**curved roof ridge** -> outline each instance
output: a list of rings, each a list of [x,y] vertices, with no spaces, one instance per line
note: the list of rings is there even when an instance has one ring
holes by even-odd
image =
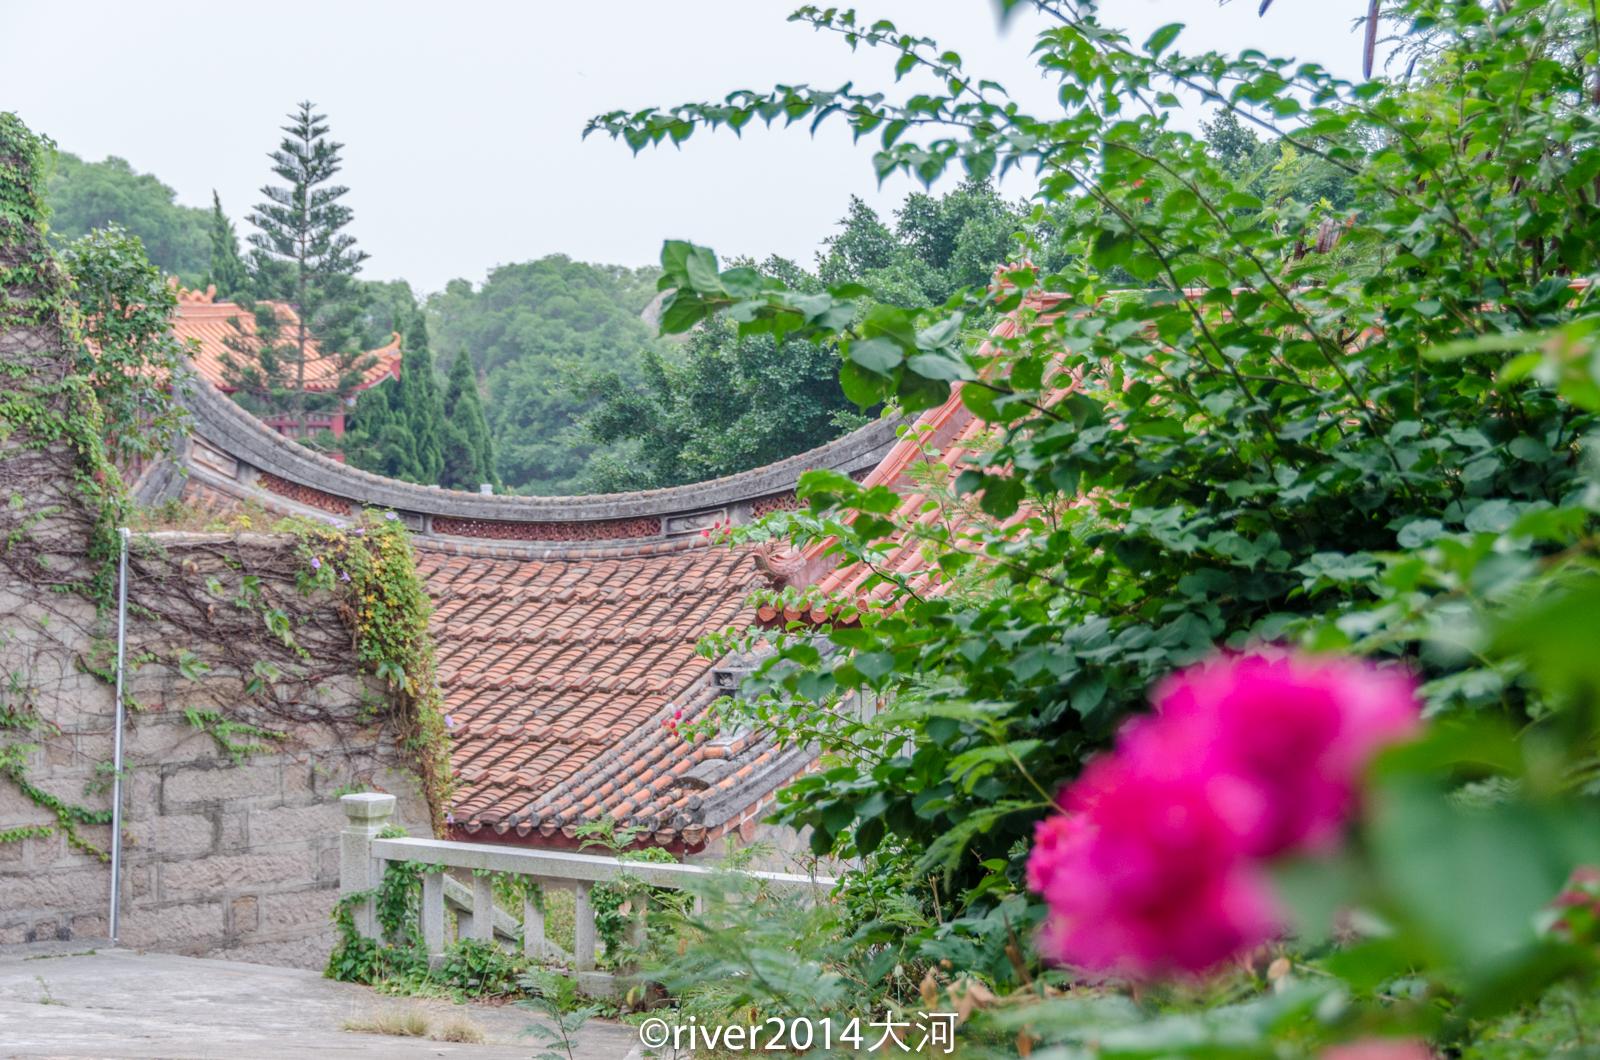
[[[205,380],[197,376],[185,403],[193,418],[193,434],[222,454],[268,474],[357,504],[458,519],[532,523],[580,522],[689,512],[760,498],[792,490],[804,470],[826,467],[848,472],[871,470],[894,441],[898,419],[881,419],[817,447],[767,465],[699,483],[632,492],[554,497],[479,494],[418,485],[366,472],[326,457],[276,433]]]

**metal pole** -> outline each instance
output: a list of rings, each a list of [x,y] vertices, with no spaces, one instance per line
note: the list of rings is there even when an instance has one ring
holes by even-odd
[[[114,766],[112,794],[111,881],[109,917],[109,938],[112,945],[116,945],[119,932],[119,921],[122,820],[123,729],[124,725],[124,677],[125,663],[129,528],[119,528],[119,571],[115,694]]]

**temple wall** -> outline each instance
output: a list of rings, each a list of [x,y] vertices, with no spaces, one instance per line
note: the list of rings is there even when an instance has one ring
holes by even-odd
[[[150,950],[319,968],[332,946],[331,912],[338,889],[338,792],[359,788],[398,794],[400,824],[416,835],[431,834],[427,807],[386,727],[357,721],[382,699],[361,676],[331,596],[301,594],[283,574],[295,542],[287,536],[170,534],[135,541],[130,593],[128,692],[135,704],[125,727],[124,844],[120,943]],[[30,691],[28,707],[43,723],[26,758],[25,777],[42,792],[91,810],[108,810],[114,722],[112,687],[80,666],[97,658],[112,630],[81,609],[72,623],[59,614],[38,631],[36,608],[14,591],[0,588],[1,665]],[[48,939],[106,937],[111,871],[104,859],[71,843],[53,813],[0,776],[0,833],[36,825],[53,828],[49,835],[0,842],[0,944]],[[246,575],[258,578],[262,598],[288,611],[292,625],[318,654],[315,687],[284,680],[278,690],[284,717],[245,703],[244,676],[227,661],[253,655],[283,668],[292,665],[258,613],[231,605]],[[178,584],[216,598],[210,636],[198,636],[169,600],[162,608],[177,620],[161,621],[142,613]],[[232,755],[205,727],[207,714],[283,732],[281,741],[224,732],[233,744],[261,743],[270,750]],[[109,825],[78,825],[78,836],[102,852],[110,849]],[[180,650],[206,666],[204,674],[186,677],[172,661]]]

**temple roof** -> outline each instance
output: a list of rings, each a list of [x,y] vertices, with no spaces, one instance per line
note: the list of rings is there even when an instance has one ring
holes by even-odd
[[[452,745],[451,837],[541,845],[578,843],[580,827],[605,819],[640,832],[635,841],[693,851],[726,834],[749,831],[778,788],[812,761],[805,748],[780,748],[744,730],[691,742],[679,736],[733,683],[736,667],[697,655],[696,644],[705,634],[781,617],[749,605],[750,591],[776,576],[773,554],[716,546],[699,531],[794,505],[794,484],[805,469],[828,468],[902,493],[899,515],[906,521],[940,519],[957,534],[979,517],[945,487],[964,457],[989,443],[989,428],[967,410],[957,394],[910,425],[883,419],[826,445],[766,467],[695,485],[635,493],[563,498],[484,496],[399,483],[335,463],[271,431],[209,385],[186,396],[194,427],[170,467],[148,468],[134,488],[147,504],[173,497],[224,510],[250,501],[272,511],[349,523],[367,506],[393,510],[411,527],[419,568],[434,604],[433,629]],[[781,564],[792,584],[814,586],[807,598],[869,603],[885,590],[868,587],[869,570],[836,564],[823,542]],[[219,338],[241,308],[189,291],[180,304],[181,334]],[[882,564],[935,592],[938,578],[913,533],[890,541]],[[996,339],[1012,336],[1017,321],[1006,319],[996,329]],[[782,617],[827,619],[824,611]]]
[[[196,343],[190,352],[191,363],[200,376],[225,393],[232,390],[224,368],[225,355],[237,361],[248,356],[258,336],[255,312],[234,302],[216,301],[214,285],[202,291],[179,288],[173,327],[176,337]],[[352,389],[363,390],[389,378],[399,378],[401,367],[401,338],[397,332],[386,345],[367,353],[375,359]],[[321,353],[314,340],[308,339],[306,389],[324,392],[337,389],[340,371],[338,358]],[[263,300],[255,305],[270,307],[287,335],[300,321],[291,305]]]
[[[496,560],[421,550],[420,567],[435,605],[433,626],[452,742],[454,830],[461,834],[572,840],[579,825],[608,817],[622,826],[642,829],[653,842],[697,848],[729,822],[698,811],[725,794],[750,806],[765,794],[746,785],[773,756],[751,746],[684,741],[666,722],[679,712],[689,721],[716,697],[710,660],[695,652],[703,634],[751,621],[744,599],[760,578],[748,552],[713,546],[696,535],[665,548],[634,549],[582,559]]]
[[[704,634],[754,621],[747,595],[762,581],[751,550],[730,550],[708,541],[700,531],[794,505],[794,483],[804,470],[824,468],[859,476],[870,472],[894,444],[896,421],[884,420],[772,465],[700,484],[634,493],[560,498],[483,495],[404,484],[338,464],[272,431],[209,385],[185,395],[193,429],[171,461],[146,468],[133,488],[144,504],[175,498],[225,512],[248,502],[270,511],[348,524],[367,506],[395,511],[410,527],[419,567],[434,605],[433,629],[452,742],[452,838],[575,846],[580,825],[608,817],[621,827],[643,829],[637,841],[693,851],[732,831],[747,832],[778,788],[810,760],[804,750],[779,750],[747,734],[690,743],[664,723],[680,710],[688,724],[717,698],[717,665],[694,652]]]

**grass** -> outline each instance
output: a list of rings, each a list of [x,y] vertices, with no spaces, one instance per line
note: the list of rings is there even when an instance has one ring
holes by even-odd
[[[473,1022],[463,1017],[454,1017],[437,1028],[429,1037],[433,1040],[444,1042],[475,1044],[484,1044],[485,1037],[481,1029]]]
[[[425,1038],[436,1041],[453,1043],[482,1044],[486,1039],[482,1028],[464,1016],[453,1016],[446,1018],[436,1026],[430,1022],[428,1015],[419,1008],[389,1008],[376,1011],[364,1017],[347,1020],[343,1025],[344,1031],[400,1037]]]
[[[430,1025],[426,1014],[416,1009],[390,1008],[374,1012],[364,1018],[347,1020],[343,1025],[344,1030],[359,1033],[366,1033],[400,1037],[428,1037]]]

